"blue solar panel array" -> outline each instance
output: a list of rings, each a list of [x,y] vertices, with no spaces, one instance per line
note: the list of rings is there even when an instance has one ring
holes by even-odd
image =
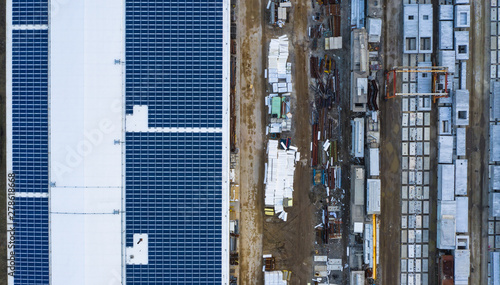
[[[16,175],[16,192],[48,192],[48,186],[48,30],[14,30],[12,36],[12,140],[13,170]]]
[[[127,265],[127,284],[145,285],[150,284],[221,284],[221,256],[222,248],[221,244],[222,168],[222,133],[126,133],[126,246],[133,246],[133,234],[148,234],[149,242],[149,265]]]
[[[126,0],[126,112],[131,115],[134,105],[149,105],[149,127],[222,127],[222,33],[222,0],[194,0],[190,1],[178,0]]]
[[[12,25],[44,25],[48,24],[48,0],[12,0]]]
[[[48,224],[49,220],[48,203],[48,198],[33,198],[15,197],[15,255],[16,269],[14,275],[14,284],[18,285],[49,284],[49,237]]]
[[[12,30],[12,68],[11,73],[12,131],[12,170],[15,174],[15,188],[17,192],[48,193],[48,85],[48,29],[33,29],[28,26]],[[15,258],[14,285],[37,284],[49,284],[49,224],[48,198],[16,197],[14,222],[15,230]],[[12,0],[12,25],[32,25],[48,24],[48,1],[30,0]]]

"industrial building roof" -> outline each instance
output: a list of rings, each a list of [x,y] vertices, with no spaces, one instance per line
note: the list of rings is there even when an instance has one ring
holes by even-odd
[[[431,4],[405,4],[404,7],[404,53],[432,53],[433,39],[433,9]]]
[[[458,28],[466,28],[470,27],[470,5],[455,5],[455,27]]]
[[[468,219],[469,217],[468,212],[469,206],[468,197],[456,197],[456,232],[459,233],[467,233],[468,231]]]
[[[454,102],[453,106],[454,112],[454,124],[458,126],[467,126],[469,123],[469,91],[465,89],[459,89],[461,90],[456,90],[453,99],[454,97]]]
[[[15,214],[13,222],[16,227],[14,244],[15,262],[15,270],[8,271],[15,273],[15,280],[9,276],[8,284],[50,284],[49,257],[49,186],[49,97],[49,60],[48,1],[7,1],[6,21],[7,37],[6,53],[7,57],[6,70],[6,132],[7,172],[15,174],[15,189],[16,193],[14,209]],[[63,170],[74,170],[66,164],[62,164]],[[12,25],[17,25],[17,29],[13,29]]]
[[[469,31],[455,31],[455,47],[456,59],[459,60],[468,60],[469,58]],[[461,86],[461,88],[466,88]]]
[[[455,249],[455,244],[456,222],[455,218],[456,214],[456,201],[438,201],[438,209],[437,214],[438,218],[437,227],[437,240],[436,247],[440,249]]]
[[[368,72],[369,61],[368,42],[368,38],[367,31],[363,28],[359,29],[354,29],[352,33],[352,53],[351,58],[352,56],[353,71]]]
[[[439,53],[439,65],[441,66],[448,67],[448,71],[454,73],[456,64],[455,61],[455,52],[452,50],[441,50]],[[452,38],[451,43],[452,47],[450,48],[453,48],[453,40]]]
[[[367,179],[367,214],[380,214],[381,206],[380,202],[381,196],[381,183],[380,179]]]
[[[490,126],[490,160],[496,162],[500,161],[500,125],[492,124]]]
[[[439,48],[442,50],[453,50],[454,46],[453,45],[453,21],[440,21],[439,24]],[[452,51],[453,53],[454,55],[454,51]],[[454,62],[453,65],[455,64]],[[445,65],[440,65],[443,66]]]
[[[423,38],[430,38],[430,50],[425,50],[419,47],[419,51],[423,53],[428,53],[432,52],[433,24],[433,8],[431,4],[419,4],[419,12],[418,10],[419,24],[418,33],[421,42]]]
[[[467,87],[467,75],[466,77],[467,71],[467,61],[464,60],[464,58],[462,58],[456,57],[457,60],[463,60],[463,61],[460,62],[460,66],[459,85],[457,84],[453,84],[455,85],[455,89],[466,89]],[[467,49],[468,51],[468,47],[467,45]]]
[[[497,166],[493,165],[491,166],[490,167],[490,175],[491,185],[492,189],[496,190],[500,190],[500,166]]]
[[[367,21],[368,43],[369,42],[380,42],[381,31],[382,21],[380,18],[373,18],[369,17]]]
[[[351,271],[351,280],[349,284],[354,285],[364,285],[365,283],[365,275],[364,271]]]
[[[418,93],[432,93],[432,78],[430,74],[428,73],[424,73],[420,72],[422,73],[417,73],[417,87]],[[428,67],[432,66],[432,62],[419,62],[418,65],[420,67]]]
[[[490,193],[489,197],[490,215],[492,217],[496,217],[496,218],[500,217],[500,193],[496,192],[494,193]]]
[[[440,107],[438,108],[439,112],[438,114],[439,118],[439,123],[438,134],[441,135],[451,135],[452,131],[452,118],[451,114],[452,108],[450,107]]]
[[[369,172],[370,176],[379,176],[380,172],[380,165],[379,152],[379,148],[370,148],[369,151],[369,165],[370,167]]]
[[[493,88],[492,89],[492,105],[491,103],[492,111],[492,118],[493,120],[498,119],[500,119],[500,81],[492,81]]]
[[[404,21],[404,38],[415,38],[416,43],[414,47],[409,46],[406,40],[404,42],[404,52],[417,52],[418,50],[417,43],[419,22],[418,19],[418,4],[405,4],[403,9],[404,15],[403,17]]]
[[[353,128],[352,133],[352,154],[356,157],[364,157],[364,147],[365,149],[364,140],[364,133],[365,135],[364,126],[364,119],[362,118],[355,118],[351,123]]]
[[[455,284],[469,284],[468,280],[470,273],[470,250],[455,250],[454,255],[455,260],[454,261],[454,278]]]
[[[139,131],[127,132],[125,136],[125,194],[126,202],[125,241],[127,247],[135,247],[134,238],[137,234],[147,234],[149,238],[148,265],[126,264],[126,284],[144,284],[144,280],[158,284],[174,283],[178,284],[219,283],[229,278],[229,220],[226,214],[229,210],[228,171],[229,167],[228,132],[229,69],[225,66],[229,61],[229,9],[227,1],[219,0],[203,1],[196,3],[165,0],[146,3],[139,1],[126,1],[125,10],[117,9],[117,14],[124,14],[125,32],[125,102],[127,115],[133,114],[133,106],[148,105],[148,129]],[[212,262],[199,262],[208,259]]]
[[[7,95],[12,102],[8,116],[9,136],[15,138],[8,148],[8,168],[19,176],[18,192],[32,192],[17,199],[16,213],[18,228],[23,230],[16,239],[16,276],[8,284],[99,284],[124,281],[128,284],[180,284],[221,283],[229,278],[229,222],[226,214],[229,210],[228,172],[229,168],[228,131],[229,69],[225,66],[229,61],[229,4],[222,0],[202,1],[195,6],[191,3],[168,0],[145,4],[140,1],[86,1],[68,1],[49,14],[47,1],[10,1],[7,27],[13,38],[6,44],[12,52],[12,74],[7,80],[13,84]],[[23,155],[31,157],[29,165],[18,165],[29,161],[17,155],[17,138],[30,132],[38,135],[26,138]],[[48,87],[50,83],[50,109],[48,105]],[[32,95],[21,96],[20,89]]]
[[[453,155],[453,137],[451,136],[439,136],[438,147],[438,163],[452,163]]]
[[[455,161],[455,195],[467,196],[467,173],[468,163],[467,159],[458,159],[456,160]]]
[[[494,252],[490,252],[491,273],[491,285],[500,285],[500,254],[499,250]]]
[[[351,26],[353,27],[360,28],[365,26],[365,1],[359,0],[355,0],[351,2]]]
[[[354,183],[354,205],[364,205],[364,200],[365,178],[365,171],[364,167],[360,166],[353,166],[352,170],[353,169],[354,173],[351,173],[351,177],[353,177]]]
[[[438,164],[438,200],[449,201],[454,200],[455,192],[455,168],[453,164]]]
[[[456,151],[458,156],[465,156],[466,154],[466,129],[464,128],[456,128]]]
[[[361,72],[355,71],[351,73],[352,83],[351,94],[350,98],[351,110],[354,112],[366,112],[366,105],[368,101],[368,72]]]
[[[445,20],[449,20],[453,21],[453,16],[454,18],[453,11],[453,5],[439,5],[439,19],[440,21]]]

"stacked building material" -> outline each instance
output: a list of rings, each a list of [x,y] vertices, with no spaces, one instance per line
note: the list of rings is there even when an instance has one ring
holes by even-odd
[[[268,59],[269,83],[277,83],[279,78],[286,79],[287,69],[287,62],[289,53],[288,48],[289,44],[287,34],[276,39],[272,39],[270,43]]]
[[[287,149],[279,149],[279,140],[269,140],[267,149],[268,157],[268,161],[266,165],[265,190],[265,206],[274,208],[275,214],[279,214],[279,218],[286,221],[287,217],[284,207],[290,206],[293,199],[293,186],[295,167],[295,163],[299,158],[300,154],[297,152],[295,147],[290,147]]]

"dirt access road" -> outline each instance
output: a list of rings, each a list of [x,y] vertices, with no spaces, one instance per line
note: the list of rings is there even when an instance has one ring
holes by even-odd
[[[265,126],[264,98],[263,90],[264,86],[263,69],[264,58],[263,53],[263,40],[262,30],[263,26],[262,11],[262,4],[260,0],[238,2],[237,44],[238,70],[236,91],[239,128],[238,142],[240,157],[239,173],[240,191],[240,245],[239,262],[240,266],[239,279],[239,284],[260,284],[263,277],[262,270],[263,211],[263,201],[264,147],[265,139],[264,130]]]
[[[392,99],[384,102],[385,90],[381,84],[380,105],[381,137],[380,151],[381,183],[383,187],[381,198],[380,233],[384,236],[380,238],[380,278],[377,283],[380,284],[400,284],[400,250],[401,190],[400,160],[401,146],[400,107],[402,101],[398,98]],[[402,42],[400,39],[402,36],[402,6],[401,2],[395,1],[384,1],[383,35],[382,39],[383,43],[382,49],[383,59],[383,65],[386,70],[401,64]]]
[[[309,120],[310,114],[308,96],[308,58],[306,33],[307,29],[307,17],[311,1],[292,1],[292,8],[289,14],[290,19],[284,29],[273,28],[267,24],[268,16],[266,8],[267,0],[247,0],[238,3],[238,32],[237,41],[238,45],[239,73],[237,83],[237,110],[239,110],[239,136],[240,170],[239,177],[241,200],[240,239],[240,252],[239,256],[240,270],[240,284],[263,284],[262,263],[262,255],[264,251],[275,255],[278,270],[286,269],[293,272],[291,284],[305,284],[310,278],[312,273],[313,223],[313,206],[309,198],[309,192],[311,180],[309,165],[309,150],[311,131]],[[267,108],[264,104],[264,98],[268,87],[264,79],[264,70],[267,65],[267,50],[270,39],[285,34],[289,36],[291,43],[289,60],[292,64],[292,74],[296,96],[292,99],[293,127],[292,143],[298,147],[302,158],[301,162],[297,165],[294,198],[294,206],[289,210],[288,220],[285,224],[275,218],[263,217],[263,207],[264,187],[263,183],[266,139],[265,131]]]
[[[466,145],[469,164],[468,168],[469,178],[469,225],[471,249],[471,267],[470,284],[488,284],[488,250],[487,233],[489,176],[488,172],[489,152],[489,119],[490,87],[489,83],[490,65],[490,0],[484,1],[471,1],[470,58],[468,62],[467,81],[470,92],[470,119],[466,134],[467,138]]]

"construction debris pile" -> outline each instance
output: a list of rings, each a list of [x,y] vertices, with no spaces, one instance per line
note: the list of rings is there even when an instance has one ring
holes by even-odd
[[[351,37],[350,72],[344,72],[341,59],[345,55],[342,49],[343,41],[341,35],[341,6],[339,0],[317,0],[318,7],[315,11],[308,33],[312,43],[312,52],[309,63],[310,81],[310,90],[314,97],[312,105],[312,126],[311,165],[313,169],[313,189],[319,189],[326,192],[326,198],[322,199],[321,223],[316,226],[317,241],[327,249],[334,247],[344,238],[349,238],[349,251],[361,258],[350,260],[348,265],[338,262],[345,257],[337,253],[318,256],[318,263],[323,256],[326,262],[315,265],[315,282],[346,282],[346,280],[337,280],[339,273],[332,273],[349,269],[352,282],[364,283],[365,277],[376,279],[376,268],[378,261],[378,241],[376,237],[379,228],[377,215],[381,214],[380,208],[381,186],[379,175],[380,126],[378,110],[378,97],[379,87],[377,77],[380,77],[379,51],[382,20],[375,13],[371,13],[366,27],[365,1],[351,0]],[[349,141],[345,137],[341,124],[344,121],[351,121],[352,137],[350,146],[345,146]],[[350,94],[341,94],[341,81],[350,84]],[[351,148],[350,157],[346,157],[342,149]],[[349,179],[351,187],[344,185],[345,177]],[[373,12],[376,4],[368,3]],[[344,199],[349,191],[351,201]],[[350,225],[344,225],[347,216]]]
[[[275,25],[281,28],[284,26],[287,21],[287,8],[291,8],[292,6],[290,0],[269,0],[267,6],[267,10],[269,10],[270,23],[271,25]]]
[[[293,204],[293,184],[294,180],[295,164],[300,158],[300,154],[297,150],[297,148],[286,144],[287,140],[280,142],[277,140],[269,140],[267,148],[268,161],[265,165],[265,176],[264,183],[266,184],[265,189],[265,201],[266,213],[270,210],[272,215],[279,214],[279,218],[286,222],[287,218],[287,214],[284,210],[284,207],[291,207]]]
[[[265,103],[269,109],[269,113],[271,116],[270,123],[266,128],[266,134],[270,133],[273,134],[291,130],[291,123],[292,115],[290,112],[290,97],[292,89],[291,63],[287,62],[289,54],[289,44],[288,37],[285,35],[271,40],[269,48],[268,61],[268,68],[265,72],[265,76],[272,87],[272,93],[267,96]]]
[[[318,46],[318,40],[324,37],[324,50],[336,50],[342,48],[341,23],[341,9],[339,1],[331,0],[326,1],[318,1],[318,4],[322,6],[323,13],[318,14],[313,17],[318,23],[308,28],[308,33],[313,42],[312,50],[316,50]]]

